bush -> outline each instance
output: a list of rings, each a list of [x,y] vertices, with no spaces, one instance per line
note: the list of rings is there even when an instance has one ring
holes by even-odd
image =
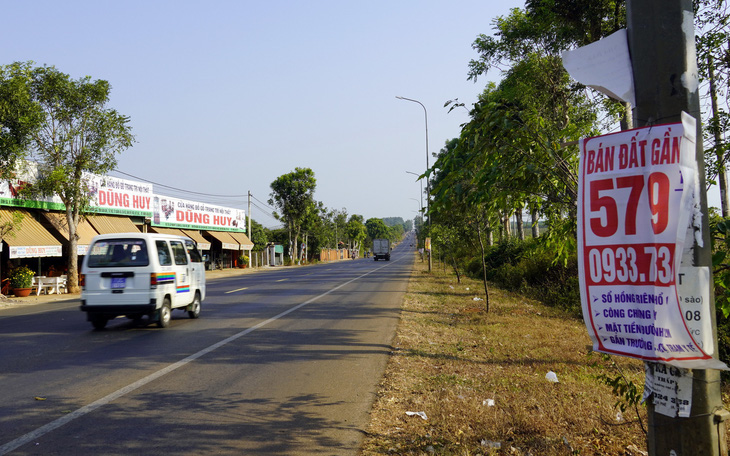
[[[573,253],[565,264],[555,262],[556,255],[548,249],[544,248],[539,239],[523,241],[512,240],[492,246],[486,251],[487,278],[497,286],[510,291],[520,292],[547,305],[560,308],[579,316],[581,311],[577,261],[577,255]],[[471,260],[466,270],[471,277],[481,278],[481,263],[478,257]]]
[[[33,284],[33,279],[35,274],[32,270],[25,266],[23,266],[12,269],[9,274],[10,284],[12,288],[31,288]]]

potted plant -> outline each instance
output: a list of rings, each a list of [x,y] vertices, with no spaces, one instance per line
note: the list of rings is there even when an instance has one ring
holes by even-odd
[[[29,295],[31,291],[33,283],[34,273],[32,270],[25,266],[21,266],[13,269],[9,272],[10,285],[13,289],[13,292],[16,297],[25,297]]]
[[[240,268],[245,268],[248,266],[249,258],[247,255],[240,255],[238,259],[238,264]]]

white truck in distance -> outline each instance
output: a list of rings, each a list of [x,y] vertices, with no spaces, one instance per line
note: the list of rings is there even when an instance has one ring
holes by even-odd
[[[389,262],[390,258],[390,241],[387,239],[373,239],[373,247],[374,261],[378,261],[378,259],[384,259]]]

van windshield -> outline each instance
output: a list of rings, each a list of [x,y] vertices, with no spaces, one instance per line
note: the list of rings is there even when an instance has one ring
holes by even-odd
[[[120,238],[118,239],[106,239],[95,242],[87,253],[88,257],[87,263],[89,267],[137,267],[149,265],[149,258],[146,243],[144,239],[130,239]]]

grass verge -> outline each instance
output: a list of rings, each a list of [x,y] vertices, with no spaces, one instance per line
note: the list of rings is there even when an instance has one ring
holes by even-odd
[[[629,408],[622,414],[616,406],[618,399],[610,388],[598,380],[599,375],[618,376],[618,369],[642,391],[644,378],[642,362],[626,357],[607,357],[591,351],[589,337],[582,321],[520,296],[495,289],[490,289],[490,311],[485,313],[484,296],[482,283],[467,278],[458,283],[454,275],[436,267],[429,275],[426,263],[416,262],[405,300],[391,358],[371,413],[371,422],[361,450],[362,455],[398,454],[489,455],[646,455],[646,438],[640,422],[646,427],[645,407]],[[559,383],[547,381],[546,374],[555,372]],[[727,405],[728,392],[726,388],[723,396]]]

